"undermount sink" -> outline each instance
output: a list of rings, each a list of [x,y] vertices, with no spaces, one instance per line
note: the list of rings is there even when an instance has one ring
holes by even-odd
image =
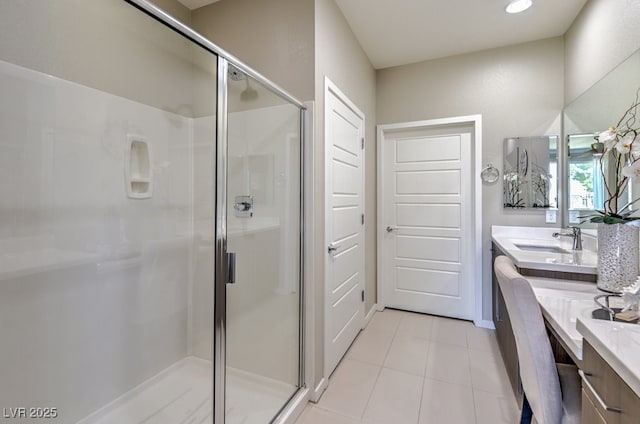
[[[572,253],[560,247],[551,245],[544,245],[522,244],[514,244],[514,246],[521,250],[526,251],[538,252],[549,253],[560,253],[565,254]]]

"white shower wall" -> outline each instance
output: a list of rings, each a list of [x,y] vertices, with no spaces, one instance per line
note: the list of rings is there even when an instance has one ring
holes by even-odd
[[[0,61],[0,171],[0,338],[3,342],[0,360],[0,399],[3,407],[37,406],[58,408],[59,418],[51,422],[75,422],[188,354],[190,250],[192,246],[193,182],[192,172],[193,148],[191,119]],[[151,148],[154,177],[153,197],[145,200],[127,199],[124,180],[125,146],[128,134],[144,135]]]

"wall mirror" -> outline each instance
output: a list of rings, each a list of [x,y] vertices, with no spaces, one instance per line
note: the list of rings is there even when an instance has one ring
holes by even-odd
[[[562,221],[564,225],[573,225],[581,222],[593,209],[602,209],[605,198],[601,168],[607,173],[607,158],[602,157],[603,145],[594,137],[617,123],[624,112],[635,100],[637,91],[640,87],[640,49],[632,55],[566,107],[563,114],[564,141],[567,149],[561,149],[562,161],[561,171],[562,213]],[[636,198],[640,189],[640,184],[632,184],[626,196]],[[584,226],[593,226],[589,222]]]
[[[512,137],[504,140],[503,151],[504,156],[503,161],[503,208],[519,209],[524,208],[557,208],[557,156],[558,136],[535,136],[533,137]]]

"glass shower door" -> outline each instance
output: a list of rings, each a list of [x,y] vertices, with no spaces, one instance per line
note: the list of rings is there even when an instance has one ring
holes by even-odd
[[[226,284],[226,362],[225,413],[226,423],[264,424],[272,421],[300,387],[300,295],[301,248],[300,237],[300,154],[301,140],[300,109],[274,93],[254,79],[229,64],[227,85],[226,208],[226,250],[235,254],[235,275],[233,283]]]
[[[58,0],[43,2],[0,1],[0,253],[0,423],[113,424],[212,422],[212,314],[214,182],[216,111],[217,56],[122,0]]]

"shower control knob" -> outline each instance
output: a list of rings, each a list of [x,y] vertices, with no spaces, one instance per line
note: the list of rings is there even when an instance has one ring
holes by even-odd
[[[250,210],[252,205],[250,203],[246,202],[242,202],[235,204],[234,207],[235,210],[241,212],[248,211]]]
[[[253,212],[254,202],[253,197],[249,195],[241,195],[235,197],[235,203],[233,207],[235,211],[235,216],[240,217],[249,218],[253,216]]]

